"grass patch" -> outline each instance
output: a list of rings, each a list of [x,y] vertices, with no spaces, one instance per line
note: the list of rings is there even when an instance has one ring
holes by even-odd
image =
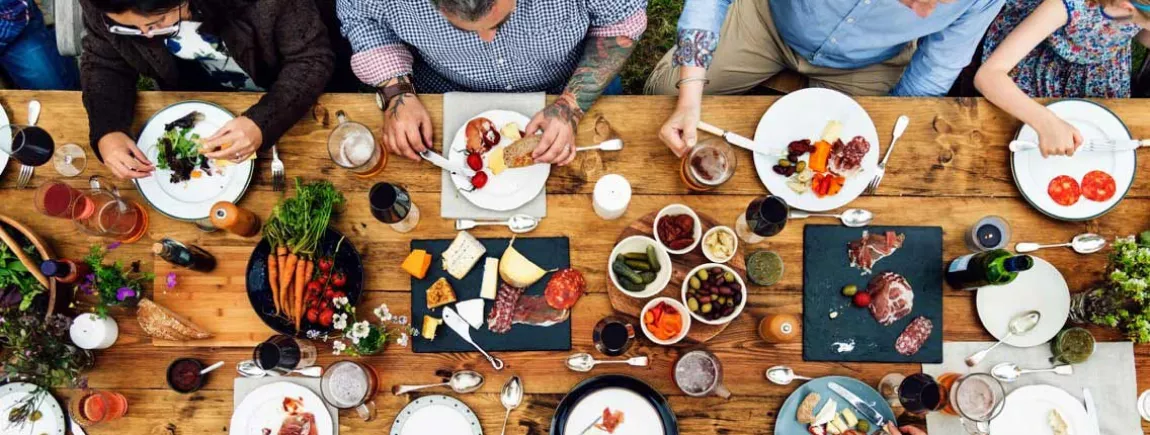
[[[641,95],[646,81],[656,64],[675,43],[677,31],[677,22],[683,7],[683,0],[649,0],[647,12],[648,21],[646,30],[629,60],[620,73],[624,88],[624,93],[631,95]]]

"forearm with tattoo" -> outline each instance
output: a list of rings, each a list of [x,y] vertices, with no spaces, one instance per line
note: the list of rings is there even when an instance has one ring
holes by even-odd
[[[593,104],[621,69],[635,48],[634,40],[624,36],[614,37],[595,37],[587,39],[583,55],[564,92],[559,99],[545,110],[545,115],[568,120],[574,128],[580,118]]]

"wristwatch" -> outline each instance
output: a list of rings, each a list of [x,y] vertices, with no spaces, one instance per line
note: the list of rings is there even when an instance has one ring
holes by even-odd
[[[377,105],[382,111],[386,108],[391,99],[399,95],[410,93],[411,94],[416,94],[415,89],[410,80],[405,76],[401,76],[401,79],[390,85],[376,88],[376,99]]]

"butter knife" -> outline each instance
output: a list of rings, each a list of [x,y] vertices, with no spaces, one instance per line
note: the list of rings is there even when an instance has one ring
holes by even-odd
[[[1089,389],[1084,387],[1083,394],[1087,415],[1093,427],[1093,434],[1097,435],[1101,435],[1099,419],[1096,406]]]
[[[778,151],[769,151],[764,149],[765,147],[759,145],[749,138],[720,128],[705,122],[700,121],[698,124],[698,129],[711,134],[719,136],[727,142],[731,144],[751,151],[757,153],[772,157],[777,157],[785,154]]]
[[[499,371],[504,368],[504,362],[500,359],[489,354],[472,340],[470,333],[470,325],[454,310],[450,307],[444,307],[442,320],[447,324],[447,326],[465,341],[473,346],[486,357],[495,370]]]
[[[1124,139],[1093,139],[1085,141],[1079,149],[1079,151],[1097,152],[1121,152],[1135,150],[1141,147],[1145,147],[1150,146],[1150,140]],[[1036,150],[1040,147],[1038,144],[1033,142],[1020,140],[1010,142],[1009,147],[1012,152],[1018,152]]]
[[[880,427],[885,424],[885,419],[881,413],[875,408],[873,404],[865,402],[861,398],[835,382],[828,382],[828,388],[849,402],[854,409],[859,412],[859,416],[871,421],[875,426]]]
[[[476,171],[462,165],[452,162],[442,155],[429,149],[420,153],[420,156],[434,165],[452,174],[466,176],[464,177],[470,178],[476,175]]]
[[[72,435],[87,435],[83,428],[73,419],[69,416],[70,431]]]

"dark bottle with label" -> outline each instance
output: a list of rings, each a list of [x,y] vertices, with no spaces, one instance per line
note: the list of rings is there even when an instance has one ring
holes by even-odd
[[[216,261],[212,255],[201,248],[194,245],[187,245],[169,238],[165,238],[154,244],[152,248],[154,254],[155,254],[169,263],[195,271],[206,272],[212,271],[216,265]]]
[[[946,281],[953,289],[975,290],[981,287],[1007,284],[1013,281],[1021,271],[1029,270],[1033,265],[1033,259],[1027,255],[1013,255],[1008,251],[1001,248],[983,252],[961,256],[952,261],[946,272]]]
[[[44,260],[40,265],[40,270],[44,275],[54,277],[60,284],[73,284],[77,282],[91,271],[90,267],[85,263],[68,259]]]

